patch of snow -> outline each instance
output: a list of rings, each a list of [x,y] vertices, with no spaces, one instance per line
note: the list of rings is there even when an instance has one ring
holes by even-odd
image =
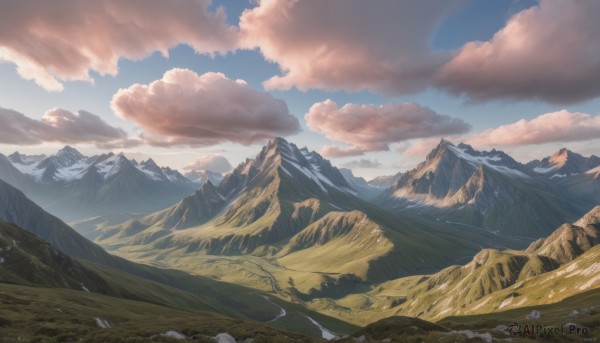
[[[294,167],[308,178],[315,182],[321,189],[323,192],[328,193],[327,189],[324,187],[319,176],[319,174],[297,163],[291,161],[287,161]]]
[[[111,324],[106,320],[98,317],[94,317],[95,320],[97,325],[99,328],[108,329],[112,328]]]
[[[85,291],[88,292],[90,292],[88,288],[85,287],[83,283],[80,283],[81,288]]]
[[[536,173],[542,174],[546,174],[560,168],[560,166],[558,165],[552,165],[554,166],[546,167],[547,168],[541,167],[537,167],[533,169]]]
[[[488,298],[481,302],[477,305],[475,307],[474,306],[472,310],[476,310],[482,307],[489,302],[491,298],[489,296]]]
[[[489,162],[497,162],[502,161],[502,158],[498,156],[475,156],[471,155],[464,150],[455,146],[448,146],[459,158],[463,159],[472,165],[476,166],[483,165],[506,175],[519,177],[524,178],[530,178],[529,176],[520,171],[504,166],[491,163]]]
[[[500,305],[498,308],[499,309],[501,309],[511,304],[514,299],[515,298],[511,296],[511,297],[506,298]]]
[[[234,337],[227,333],[220,333],[215,336],[216,343],[236,343],[236,341]]]
[[[5,258],[1,257],[0,258],[0,265],[1,265],[6,261]]]
[[[579,287],[579,290],[584,290],[591,287],[594,284],[598,282],[600,282],[600,275],[597,276],[589,280],[585,283]]]
[[[160,335],[162,336],[175,339],[178,340],[186,339],[187,337],[184,335],[178,332],[174,331],[168,331]]]
[[[567,273],[573,272],[578,266],[576,262],[575,262],[571,264],[563,270],[556,272],[556,277],[559,277]]]
[[[597,167],[592,169],[591,169],[586,172],[586,174],[593,175],[593,177],[599,177],[600,175],[600,166]]]
[[[160,175],[153,171],[145,169],[144,166],[139,166],[139,165],[135,167],[142,172],[151,179],[156,181],[160,181],[164,179],[160,177]]]
[[[600,262],[596,262],[584,269],[579,272],[580,275],[587,276],[598,273],[600,272]]]
[[[289,171],[282,166],[280,166],[281,170],[287,174],[287,175],[291,177],[292,175]]]
[[[42,174],[43,176],[44,169],[38,169],[38,165],[37,163],[29,164],[25,164],[13,163],[13,166],[23,174],[31,176],[36,182],[40,180],[41,180]]]
[[[555,174],[551,176],[550,179],[555,178],[564,178],[568,175],[564,174]]]
[[[323,338],[327,340],[331,340],[337,337],[335,335],[330,331],[322,326],[320,324],[310,317],[306,315],[305,315],[307,319],[321,331],[322,338]]]

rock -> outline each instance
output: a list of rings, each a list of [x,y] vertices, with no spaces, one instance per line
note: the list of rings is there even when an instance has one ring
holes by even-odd
[[[220,333],[216,335],[215,339],[217,342],[218,343],[236,343],[236,341],[234,337],[227,333]]]

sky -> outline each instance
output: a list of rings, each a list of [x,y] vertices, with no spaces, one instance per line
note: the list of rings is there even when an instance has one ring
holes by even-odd
[[[503,149],[521,162],[542,158],[565,146],[584,155],[600,154],[600,21],[600,2],[592,0],[563,1],[555,0],[429,0],[425,1],[299,0],[111,0],[83,2],[75,0],[25,0],[0,3],[0,153],[52,154],[68,143],[88,155],[114,151],[138,159],[153,158],[158,164],[180,169],[213,168],[222,172],[255,155],[270,137],[281,136],[299,146],[320,152],[336,166],[352,168],[356,175],[371,178],[414,168],[443,137],[456,143],[465,142],[479,149]]]

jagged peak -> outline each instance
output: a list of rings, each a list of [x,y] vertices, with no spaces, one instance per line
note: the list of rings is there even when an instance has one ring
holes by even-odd
[[[454,146],[454,144],[448,140],[444,138],[442,138],[438,144],[438,146],[446,146],[451,145],[449,146]]]
[[[56,156],[62,156],[69,155],[83,157],[83,155],[76,149],[68,145],[65,146],[57,152]]]

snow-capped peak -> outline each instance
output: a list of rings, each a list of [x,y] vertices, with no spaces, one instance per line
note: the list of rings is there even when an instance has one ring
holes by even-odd
[[[462,143],[457,146],[453,145],[448,145],[448,148],[458,157],[464,160],[475,167],[485,166],[504,174],[524,178],[529,178],[529,176],[516,168],[515,169],[517,162],[504,153],[494,150],[490,152],[485,151],[481,152],[474,149],[470,146]]]

